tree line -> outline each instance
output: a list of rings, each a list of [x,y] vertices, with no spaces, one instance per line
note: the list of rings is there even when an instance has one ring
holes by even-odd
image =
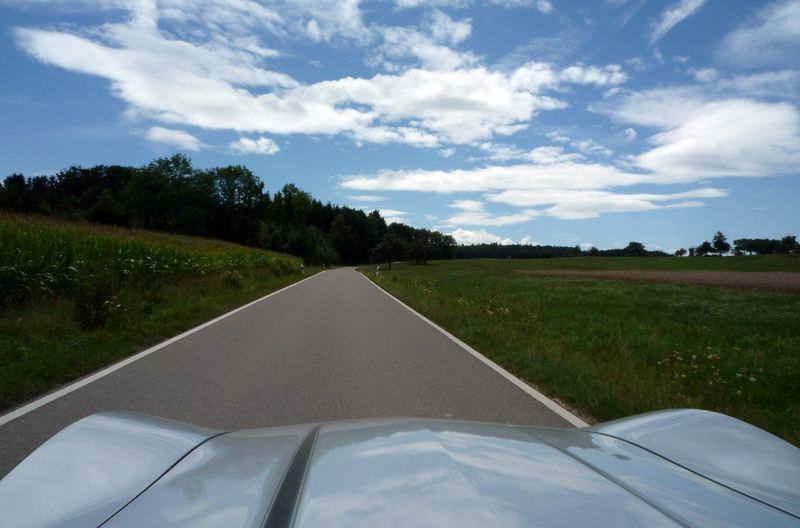
[[[647,250],[643,244],[639,242],[632,241],[626,247],[600,250],[594,246],[585,251],[578,246],[563,246],[520,244],[501,245],[497,243],[460,246],[456,247],[454,258],[459,259],[482,258],[507,258],[522,259],[557,258],[587,256],[668,256],[666,252]]]
[[[221,239],[296,255],[311,264],[357,264],[390,260],[408,260],[423,263],[430,259],[452,258],[456,243],[452,237],[438,232],[395,223],[388,225],[377,210],[367,213],[361,210],[319,201],[292,184],[287,184],[271,195],[265,191],[263,182],[246,167],[239,165],[201,169],[193,167],[189,158],[180,153],[168,158],[159,158],[142,167],[102,165],[87,168],[74,166],[50,176],[25,177],[21,174],[13,174],[5,178],[0,186],[0,208],[14,212],[34,214]]]
[[[721,231],[717,231],[710,241],[705,241],[694,247],[680,249],[675,252],[675,256],[701,256],[716,255],[721,256],[732,252],[735,256],[744,255],[785,254],[800,253],[800,244],[794,235],[786,235],[780,239],[769,239],[763,238],[753,239],[745,238],[734,240],[732,247],[726,237]]]

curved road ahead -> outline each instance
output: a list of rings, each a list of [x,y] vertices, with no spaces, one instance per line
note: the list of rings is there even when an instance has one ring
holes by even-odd
[[[130,410],[225,430],[296,423],[385,416],[414,416],[565,427],[570,424],[381,291],[351,267],[324,272],[208,326],[68,394],[0,426],[0,478],[51,435],[77,419],[101,410]]]

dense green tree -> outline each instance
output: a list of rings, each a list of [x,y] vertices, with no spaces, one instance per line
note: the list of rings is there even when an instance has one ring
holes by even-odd
[[[704,241],[695,249],[695,253],[699,256],[705,256],[714,252],[714,248],[712,244],[708,241]]]
[[[712,239],[712,243],[714,250],[717,254],[721,256],[726,253],[730,251],[731,247],[727,240],[725,236],[721,231],[717,231]]]
[[[796,236],[786,236],[781,239],[780,243],[781,253],[796,253],[800,252],[800,245],[797,241]]]
[[[330,264],[341,262],[351,264],[367,262],[376,246],[390,231],[378,210],[367,214],[363,211],[321,202],[292,184],[287,184],[271,197],[264,189],[264,182],[244,166],[229,166],[202,170],[194,168],[186,156],[178,154],[170,157],[158,158],[142,167],[102,166],[87,167],[72,166],[54,175],[26,178],[20,174],[9,175],[0,185],[0,207],[10,211],[45,214],[67,218],[219,238],[300,255],[309,263]],[[412,241],[424,241],[430,259],[452,257],[452,239],[439,233],[398,225],[394,228]]]
[[[644,256],[648,253],[643,243],[632,241],[622,250],[626,256]]]
[[[338,214],[331,225],[330,234],[331,241],[342,262],[346,264],[360,264],[368,261],[370,252],[374,246],[373,235],[366,214],[360,210],[343,207]]]
[[[409,244],[396,236],[391,234],[386,234],[382,239],[375,247],[372,252],[372,262],[376,264],[382,263],[386,263],[390,270],[393,261],[401,261],[408,258],[409,250]]]
[[[410,244],[409,251],[409,259],[415,264],[426,264],[431,255],[431,247],[423,238],[417,238]]]
[[[248,244],[254,244],[257,237],[258,222],[264,215],[264,208],[265,198],[263,194],[263,184],[250,170],[243,166],[238,165],[212,169],[216,202],[219,210],[215,235],[222,238]]]
[[[28,196],[28,184],[23,174],[13,174],[6,177],[3,182],[2,202],[0,202],[4,208],[11,210],[22,212],[34,212],[29,209],[31,209]]]

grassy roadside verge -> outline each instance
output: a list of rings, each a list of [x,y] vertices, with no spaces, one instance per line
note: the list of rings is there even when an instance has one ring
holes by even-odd
[[[394,270],[366,274],[379,285],[512,372],[597,419],[606,420],[658,409],[680,407],[698,407],[723,412],[753,423],[795,444],[800,444],[800,342],[800,296],[796,295],[678,285],[531,276],[512,272],[533,263],[484,260],[434,262],[427,266],[396,265]],[[635,269],[636,261],[629,261],[626,269]]]
[[[73,380],[257,298],[315,273],[318,269],[301,269],[300,262],[293,257],[211,240],[146,232],[59,222],[30,217],[0,217],[0,253],[13,256],[0,264],[0,409],[6,410],[60,385]]]

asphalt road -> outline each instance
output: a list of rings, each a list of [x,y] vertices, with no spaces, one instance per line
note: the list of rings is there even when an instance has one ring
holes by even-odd
[[[130,410],[225,430],[342,419],[393,416],[414,416],[550,426],[568,426],[567,422],[380,291],[352,268],[324,272],[209,326],[0,427],[0,476],[5,475],[32,450],[65,426],[85,416],[102,410]]]

